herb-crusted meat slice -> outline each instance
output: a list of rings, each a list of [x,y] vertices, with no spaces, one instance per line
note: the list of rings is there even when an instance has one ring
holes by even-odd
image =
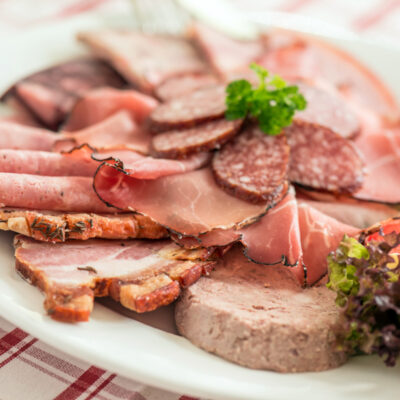
[[[74,241],[58,244],[39,242],[18,234],[14,240],[17,271],[26,279],[41,289],[46,295],[44,306],[49,315],[54,319],[67,322],[87,321],[92,310],[94,297],[110,296],[126,307],[138,312],[147,312],[172,302],[180,295],[181,288],[192,284],[203,274],[207,274],[215,263],[209,250],[205,249],[188,251],[180,248],[168,240],[154,241],[137,240],[123,241],[94,239],[86,241]]]
[[[352,143],[333,131],[329,128],[316,124],[295,120],[290,127],[285,128],[286,135],[290,149],[290,157],[289,180],[316,189],[324,190],[334,192],[353,192],[359,188],[363,181],[363,163],[358,153]]]
[[[216,153],[212,161],[212,167],[215,179],[220,186],[229,193],[239,198],[253,202],[258,202],[267,201],[272,204],[278,202],[286,192],[288,187],[287,176],[289,161],[289,149],[284,135],[272,136],[265,135],[257,128],[251,127],[223,147],[220,151]]]
[[[167,237],[168,233],[164,228],[147,217],[132,213],[120,214],[67,213],[48,211],[2,208],[0,211],[0,230],[8,230],[23,234],[40,241],[57,242],[63,242],[70,239],[85,240],[93,238],[114,239],[118,239],[122,240],[136,238],[158,239]]]
[[[242,120],[228,121],[224,119],[214,121],[206,122],[195,127],[181,130],[176,130],[163,133],[154,136],[152,143],[153,152],[159,157],[172,158],[181,158],[191,154],[202,151],[211,150],[218,148],[234,136],[241,126]]]
[[[200,89],[183,96],[171,100],[158,106],[150,115],[149,120],[152,130],[157,131],[164,131],[179,128],[191,127],[199,123],[204,122],[222,117],[226,109],[225,100],[225,87],[221,85]]]

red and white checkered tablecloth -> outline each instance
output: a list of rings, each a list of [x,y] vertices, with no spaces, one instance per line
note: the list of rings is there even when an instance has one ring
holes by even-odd
[[[119,399],[142,400],[194,400],[193,398],[180,394],[169,393],[122,377],[96,366],[88,364],[54,349],[1,318],[0,319],[0,400],[48,400],[52,399],[63,400],[115,400]],[[259,11],[264,10],[296,13],[340,25],[368,36],[380,37],[392,40],[400,40],[400,0],[230,0],[234,5],[246,11]],[[0,38],[3,34],[28,30],[36,25],[57,20],[61,21],[85,13],[104,15],[111,13],[129,13],[131,8],[130,0],[0,0]]]

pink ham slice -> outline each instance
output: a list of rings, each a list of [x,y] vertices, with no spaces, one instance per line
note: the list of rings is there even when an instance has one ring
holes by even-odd
[[[78,131],[98,123],[106,119],[117,112],[123,110],[127,110],[132,116],[134,121],[140,124],[145,120],[158,103],[155,99],[151,97],[133,90],[119,90],[111,88],[99,88],[101,89],[92,90],[76,102],[66,122],[63,126],[63,131]]]
[[[44,129],[23,125],[22,124],[5,120],[0,120],[0,149],[13,149],[30,150],[51,151],[54,144],[58,136]]]
[[[224,77],[235,71],[241,70],[245,68],[252,62],[257,60],[262,54],[264,49],[260,40],[248,41],[242,41],[233,39],[200,23],[193,23],[189,31],[189,35],[204,54],[206,58],[220,76]]]
[[[38,72],[25,78],[17,83],[3,96],[7,101],[11,98],[15,98],[32,113],[42,123],[52,129],[56,129],[70,111],[78,97],[92,89],[105,86],[120,88],[126,85],[124,81],[108,64],[96,59],[89,58],[83,59],[73,60]]]
[[[149,146],[151,139],[151,135],[138,126],[131,114],[126,110],[121,110],[102,121],[79,131],[68,133],[63,133],[52,148],[56,151],[68,151],[80,145],[87,144],[98,150],[128,149],[140,152],[146,154],[149,150]]]
[[[268,203],[252,204],[229,195],[219,188],[215,182],[210,169],[206,168],[187,173],[167,176],[153,180],[143,180],[134,178],[117,163],[108,162],[103,164],[97,171],[94,181],[94,186],[97,193],[104,202],[124,210],[133,210],[148,216],[162,225],[182,234],[196,236],[216,228],[228,229],[234,226],[248,224],[259,218],[268,208]]]
[[[206,66],[190,43],[183,38],[170,36],[153,35],[132,31],[117,31],[86,32],[78,34],[78,39],[90,47],[93,52],[110,63],[131,83],[138,86],[142,91],[151,93],[153,89],[167,79],[171,77],[187,73],[201,73],[207,70]]]
[[[98,165],[98,162],[83,154],[76,156],[76,154],[63,154],[39,151],[27,150],[0,150],[0,172],[14,173],[19,174],[27,174],[51,176],[93,176]]]
[[[382,130],[376,133],[371,133],[367,135],[362,135],[354,142],[364,158],[366,164],[366,168],[363,185],[353,196],[358,199],[365,200],[396,204],[400,202],[400,136],[399,131]]]
[[[46,295],[44,306],[48,314],[54,319],[67,322],[87,321],[93,308],[94,297],[110,296],[126,307],[138,312],[151,311],[159,307],[170,303],[178,297],[182,288],[189,286],[199,279],[202,274],[208,274],[215,263],[207,250],[197,250],[191,251],[180,249],[168,240],[158,241],[147,241],[141,240],[119,241],[94,240],[69,242],[55,245],[50,243],[37,242],[30,238],[19,235],[15,238],[16,269],[23,277],[40,288]]]

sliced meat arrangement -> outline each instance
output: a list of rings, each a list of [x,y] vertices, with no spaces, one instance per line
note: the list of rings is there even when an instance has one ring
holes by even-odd
[[[74,105],[79,96],[83,95],[90,90],[95,88],[107,86],[111,87],[120,88],[126,85],[124,80],[107,64],[97,59],[91,58],[85,58],[66,62],[36,73],[25,78],[15,84],[3,97],[6,101],[12,98],[28,109],[42,124],[52,129],[56,129],[64,120]]]
[[[158,98],[162,101],[168,101],[175,98],[188,94],[196,90],[207,87],[212,86],[218,83],[218,79],[214,75],[208,74],[187,74],[182,76],[174,77],[168,79],[162,83],[155,89],[155,93]]]
[[[152,141],[152,152],[159,157],[172,158],[183,158],[191,154],[203,151],[211,150],[219,148],[236,134],[241,126],[243,120],[228,121],[225,119],[218,119],[218,120],[207,122],[196,126],[196,127],[178,130],[169,131],[156,135]]]
[[[185,290],[175,309],[175,318],[179,332],[197,346],[246,367],[284,372],[320,371],[338,367],[346,361],[346,355],[337,350],[335,334],[340,332],[340,309],[334,304],[335,294],[323,286],[303,290],[288,269],[282,266],[267,267],[252,263],[243,256],[241,250],[237,248],[225,255],[208,278],[201,278],[197,284]]]
[[[139,124],[143,122],[155,107],[159,104],[154,98],[133,90],[119,90],[111,88],[101,88],[90,91],[78,100],[71,111],[65,124],[63,124],[63,131],[78,131],[101,122],[117,112],[123,110],[127,110],[131,115],[133,120]]]
[[[304,123],[298,120],[293,122],[291,126],[284,128],[290,149],[290,158],[289,177],[290,181],[294,182],[317,189],[335,192],[353,192],[360,188],[363,181],[363,163],[353,144],[334,132],[329,128],[314,124]]]
[[[263,54],[264,50],[263,43],[259,40],[248,41],[242,40],[236,40],[225,35],[205,25],[194,21],[189,30],[189,36],[194,42],[214,69],[221,77],[225,77],[234,72],[246,69],[250,63],[257,60]]]
[[[5,120],[1,119],[0,122],[0,149],[8,149],[31,150],[50,151],[58,137],[48,130],[47,130],[30,126],[20,124],[20,123]]]
[[[223,147],[213,158],[212,165],[214,176],[217,182],[224,190],[238,198],[254,202],[267,202],[272,205],[278,202],[286,192],[288,187],[287,177],[289,162],[289,148],[287,144],[285,135],[271,136],[266,135],[257,128],[251,127]]]
[[[215,263],[207,250],[182,250],[168,240],[156,241],[133,240],[129,241],[108,241],[102,240],[74,241],[56,245],[49,243],[37,242],[30,238],[18,235],[15,239],[16,270],[27,280],[41,289],[46,295],[44,306],[49,315],[56,320],[71,322],[87,321],[92,310],[94,297],[110,296],[126,307],[138,312],[150,311],[174,301],[180,294],[181,288],[192,284],[203,274],[207,274]]]
[[[149,118],[151,126],[154,131],[164,131],[179,128],[191,127],[199,123],[219,118],[223,116],[226,110],[225,99],[225,87],[218,85],[197,90],[186,95],[178,97],[160,105],[152,112]]]
[[[93,238],[114,239],[128,239],[137,238],[158,239],[167,237],[167,230],[154,222],[149,218],[134,213],[120,214],[69,213],[41,210],[30,210],[22,209],[0,208],[0,230],[10,230],[41,241],[56,242],[63,242],[71,239],[85,240]]]
[[[199,73],[207,71],[207,67],[190,43],[180,37],[153,35],[131,31],[102,31],[82,33],[77,38],[90,47],[93,52],[110,63],[132,84],[139,87],[142,91],[151,93],[153,89],[167,79],[179,75],[187,73]]]

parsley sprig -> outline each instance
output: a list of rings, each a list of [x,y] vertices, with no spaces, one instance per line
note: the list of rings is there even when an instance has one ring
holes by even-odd
[[[226,89],[226,101],[227,109],[225,113],[226,119],[233,120],[245,118],[248,114],[258,121],[260,129],[265,133],[269,135],[276,135],[280,134],[283,128],[290,125],[296,110],[305,110],[307,103],[303,95],[299,91],[297,86],[288,86],[282,78],[277,75],[270,76],[269,71],[257,64],[253,63],[249,66],[257,75],[259,79],[259,85],[255,90],[249,81],[243,79],[234,81],[229,84]]]

